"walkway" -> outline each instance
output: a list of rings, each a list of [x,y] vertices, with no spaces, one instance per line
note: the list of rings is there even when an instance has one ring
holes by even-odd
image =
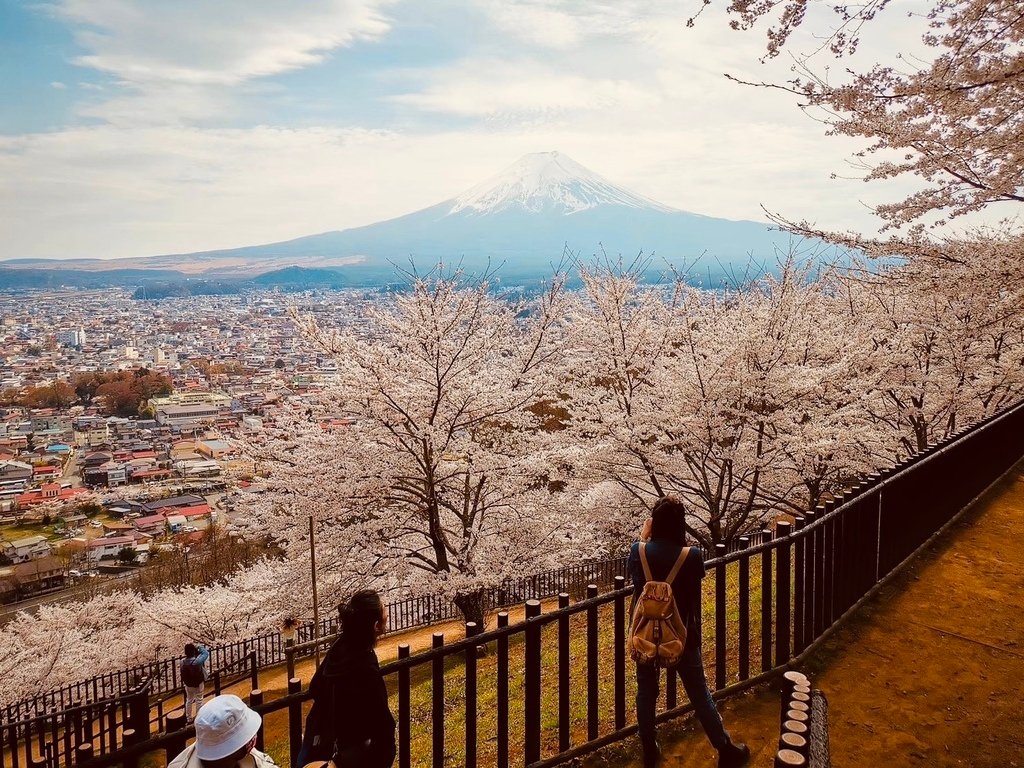
[[[944,536],[885,587],[813,655],[803,669],[829,698],[832,754],[836,768],[924,766],[966,766],[970,768],[1011,768],[1024,765],[1024,721],[1021,688],[1024,669],[1024,466],[1022,462]],[[750,743],[755,755],[750,765],[763,768],[772,764],[778,733],[778,697],[773,691],[758,688],[722,704],[727,727]],[[667,756],[665,767],[714,766],[714,755],[695,722],[689,717],[659,728]],[[637,766],[635,739],[586,760],[586,767]]]

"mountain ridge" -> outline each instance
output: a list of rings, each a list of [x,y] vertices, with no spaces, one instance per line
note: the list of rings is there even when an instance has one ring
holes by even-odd
[[[103,271],[128,268],[178,271],[190,278],[225,278],[250,280],[260,274],[288,267],[342,270],[358,285],[393,274],[394,266],[412,259],[425,263],[461,263],[469,272],[501,264],[504,275],[516,277],[550,270],[550,265],[561,260],[565,248],[584,257],[600,252],[633,255],[641,251],[677,265],[703,260],[721,274],[754,260],[773,260],[778,250],[788,248],[790,236],[759,222],[721,219],[668,207],[612,183],[559,151],[527,154],[494,176],[443,202],[396,217],[362,226],[313,234],[273,243],[188,253],[120,259],[46,260],[18,259],[0,262],[0,286],[5,285],[4,275],[19,269]]]

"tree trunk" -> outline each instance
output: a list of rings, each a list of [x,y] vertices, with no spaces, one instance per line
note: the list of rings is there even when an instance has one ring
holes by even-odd
[[[479,632],[485,631],[485,610],[484,590],[480,589],[470,592],[457,594],[454,599],[454,603],[462,613],[466,622],[476,622]]]

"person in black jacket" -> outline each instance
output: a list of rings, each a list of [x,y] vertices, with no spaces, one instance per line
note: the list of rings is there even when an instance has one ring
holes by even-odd
[[[303,742],[297,762],[299,768],[312,761],[332,759],[337,768],[388,768],[393,764],[396,752],[394,719],[389,707],[387,691],[374,649],[377,639],[386,630],[386,612],[379,596],[373,589],[356,592],[340,609],[341,632],[311,680],[310,689],[314,703],[307,717]]]
[[[701,581],[706,573],[700,549],[692,546],[672,584],[673,596],[687,630],[686,641],[681,661],[668,674],[678,674],[708,739],[719,754],[719,768],[733,768],[744,765],[749,759],[750,751],[746,745],[734,743],[725,729],[706,682],[700,644]],[[627,562],[627,570],[634,584],[634,606],[646,581],[639,551],[640,545],[644,545],[652,579],[661,580],[667,577],[685,545],[685,508],[680,500],[673,497],[662,497],[654,506],[650,520],[645,525],[641,538],[646,540],[632,545]],[[660,762],[661,754],[656,738],[655,712],[660,682],[660,669],[654,665],[637,663],[636,667],[637,679],[636,712],[645,768],[651,768]]]

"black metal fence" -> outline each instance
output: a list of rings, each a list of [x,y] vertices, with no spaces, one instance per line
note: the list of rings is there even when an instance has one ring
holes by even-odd
[[[704,585],[702,640],[712,689],[728,694],[774,675],[803,658],[842,616],[1024,455],[1024,403],[960,432],[893,469],[869,477],[848,494],[811,512],[792,526],[783,523],[732,554],[721,549],[709,562]],[[536,768],[558,764],[635,733],[629,697],[636,690],[625,642],[627,588],[623,576],[615,573],[613,589],[602,594],[597,585],[589,585],[582,600],[574,601],[565,582],[538,577],[523,623],[509,625],[508,613],[499,614],[496,628],[480,634],[470,624],[458,641],[446,644],[444,634],[434,633],[432,648],[411,656],[408,645],[399,646],[399,659],[383,665],[398,726],[398,766],[463,766],[519,764]],[[250,702],[264,714],[264,728],[280,736],[269,742],[259,741],[282,765],[293,764],[301,739],[302,705],[309,699],[299,679],[292,678],[286,695],[265,703],[261,690],[253,691]],[[122,734],[122,749],[99,756],[95,740],[70,747],[82,768],[136,767],[141,756],[150,752],[178,753],[192,734],[170,721],[167,733],[139,744]],[[674,674],[667,677],[665,707],[658,719],[668,719],[691,709],[678,701]],[[548,589],[560,588],[557,607],[545,613],[538,598]]]
[[[21,700],[3,708],[0,723],[11,723],[63,710],[89,702],[100,702],[127,695],[143,681],[148,681],[152,695],[158,696],[181,691],[180,658],[172,658],[139,665],[102,674]],[[613,577],[624,572],[625,557],[578,564],[517,579],[509,579],[484,591],[483,602],[486,612],[521,603],[528,599],[545,599],[567,590],[574,595],[582,594],[587,584],[596,583],[603,587],[611,586]],[[271,632],[248,639],[212,647],[209,665],[211,676],[233,674],[241,665],[253,663],[260,669],[285,663],[286,646],[279,632]],[[443,595],[426,595],[407,598],[387,604],[389,634],[459,619],[462,615],[452,601]],[[330,637],[338,632],[338,618],[332,615],[320,620],[319,637]],[[314,639],[312,622],[298,627],[296,642],[299,646]]]

